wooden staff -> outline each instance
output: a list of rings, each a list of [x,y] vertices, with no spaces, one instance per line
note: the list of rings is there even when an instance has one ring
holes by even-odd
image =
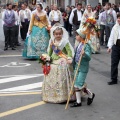
[[[70,93],[68,97],[67,103],[66,104],[65,109],[67,109],[69,104],[70,99],[73,92],[72,93],[74,85],[78,72],[81,62],[82,58],[82,51],[80,57],[78,64],[78,65],[74,78],[71,89]],[[85,39],[84,45],[82,49],[83,52],[87,39]]]

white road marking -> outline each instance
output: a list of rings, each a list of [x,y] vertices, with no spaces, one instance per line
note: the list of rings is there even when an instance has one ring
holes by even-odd
[[[16,92],[28,90],[32,90],[33,89],[42,87],[42,82],[38,82],[38,83],[31,84],[20,86],[9,88],[0,90],[0,92],[11,92],[16,91]]]
[[[22,63],[12,62],[5,65],[1,66],[0,67],[26,67],[32,65],[29,63]]]
[[[23,55],[0,55],[0,58],[7,57],[21,57]]]
[[[12,94],[15,93],[13,94],[18,93],[26,93],[37,92],[41,92],[43,90],[29,90],[25,91],[21,90],[23,91],[0,91],[0,94],[8,94],[6,93],[11,94]]]
[[[0,78],[7,77],[11,77],[16,76],[20,77],[18,76],[34,76],[45,75],[43,74],[27,74],[23,75],[12,75],[0,76]]]
[[[31,78],[43,76],[43,74],[39,74],[37,75],[28,75],[16,76],[12,76],[14,77],[0,79],[0,84],[5,83],[16,81],[18,81]]]
[[[25,85],[12,87],[4,89],[2,89],[0,90],[0,94],[4,94],[9,93],[7,94],[16,93],[20,93],[24,92],[22,93],[29,92],[41,92],[42,82],[37,82],[39,83],[34,83]],[[8,83],[27,79],[29,80],[30,78],[41,77],[45,75],[41,74],[28,74],[26,75],[12,75],[0,76],[0,85],[2,85],[4,83]]]

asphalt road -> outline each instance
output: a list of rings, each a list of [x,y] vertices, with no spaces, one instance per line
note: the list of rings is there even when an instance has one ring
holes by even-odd
[[[107,83],[110,79],[110,54],[106,53],[106,50],[103,46],[101,49],[101,54],[94,54],[92,55],[92,59],[90,63],[90,67],[89,72],[87,78],[88,87],[96,94],[96,96],[92,105],[88,107],[86,103],[87,97],[86,95],[83,99],[82,107],[74,108],[68,108],[68,110],[65,110],[65,104],[55,104],[45,103],[42,101],[41,94],[41,84],[43,80],[43,76],[41,67],[38,61],[32,60],[26,60],[21,57],[21,53],[23,48],[23,41],[20,40],[22,46],[18,47],[17,46],[17,50],[13,51],[9,49],[8,51],[3,51],[4,45],[4,36],[2,31],[2,27],[0,25],[0,120],[119,120],[120,118],[120,92],[119,94],[120,88],[120,82],[116,85],[111,86],[107,85]],[[72,42],[72,38],[70,38],[71,43]],[[120,70],[120,65],[119,67],[119,72]],[[1,20],[0,23],[1,25]]]

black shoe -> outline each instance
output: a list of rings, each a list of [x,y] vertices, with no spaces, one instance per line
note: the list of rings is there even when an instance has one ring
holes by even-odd
[[[19,44],[18,42],[17,46],[21,46],[20,42]]]
[[[117,81],[112,81],[108,82],[108,85],[112,85],[117,84]]]
[[[6,47],[5,46],[4,51],[8,50],[8,47]]]
[[[108,48],[108,46],[105,46],[105,48]]]
[[[91,105],[95,96],[95,94],[93,92],[92,98],[88,98],[87,101],[87,105]]]
[[[17,50],[14,48],[12,48],[12,50]]]
[[[80,103],[75,102],[69,107],[79,107],[83,105]]]

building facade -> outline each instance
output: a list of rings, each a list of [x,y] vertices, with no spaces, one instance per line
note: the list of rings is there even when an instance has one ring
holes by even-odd
[[[38,2],[42,2],[45,7],[48,6],[55,4],[59,6],[57,7],[63,7],[64,8],[68,5],[75,5],[75,3],[82,3],[83,5],[90,4],[94,7],[95,6],[100,2],[102,4],[108,2],[112,3],[117,4],[120,2],[120,0],[37,0]],[[1,5],[5,5],[7,3],[20,3],[25,2],[31,5],[32,1],[33,0],[0,0],[1,1]]]
[[[75,3],[82,3],[83,7],[84,6],[88,4],[91,4],[93,8],[94,7],[97,5],[99,4],[97,3],[105,4],[103,3],[109,2],[113,4],[114,2],[114,4],[118,4],[120,1],[120,0],[41,0],[41,2],[43,2],[45,6],[49,5],[48,6],[55,4],[59,5],[57,6],[59,7],[63,7],[64,8],[68,5],[75,5]]]
[[[117,4],[120,3],[120,0],[99,0],[99,2],[103,4],[107,2],[109,2],[113,4]]]

